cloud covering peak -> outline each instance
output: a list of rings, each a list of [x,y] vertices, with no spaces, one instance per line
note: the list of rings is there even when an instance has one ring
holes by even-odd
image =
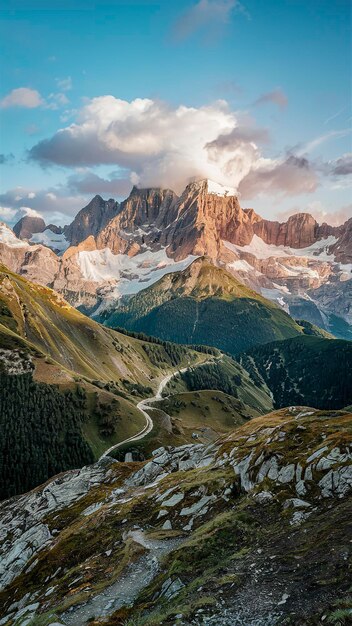
[[[159,186],[172,188],[177,192],[181,192],[187,183],[195,178],[209,178],[221,184],[230,185],[249,197],[252,197],[250,186],[251,180],[256,191],[259,178],[264,182],[263,191],[287,193],[301,193],[312,190],[316,185],[316,177],[308,167],[303,167],[300,159],[289,158],[287,162],[263,158],[258,144],[269,142],[267,130],[256,127],[252,120],[231,110],[226,101],[222,100],[196,108],[183,105],[173,107],[161,101],[138,98],[130,102],[108,95],[91,99],[79,112],[77,122],[57,131],[53,136],[38,143],[30,150],[29,157],[45,166],[53,164],[70,167],[93,166],[104,164],[112,164],[127,169],[129,181],[144,187]],[[288,182],[288,174],[294,175]]]

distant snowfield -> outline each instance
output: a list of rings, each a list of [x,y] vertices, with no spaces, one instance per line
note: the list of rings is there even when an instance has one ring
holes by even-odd
[[[15,248],[28,247],[28,243],[20,240],[16,236],[12,230],[4,223],[0,221],[0,243],[3,243],[11,247]]]
[[[320,240],[305,248],[294,248],[283,246],[277,246],[273,244],[268,244],[262,240],[259,236],[254,235],[250,244],[243,246],[236,245],[227,241],[223,241],[225,247],[236,253],[240,252],[244,252],[252,254],[258,259],[263,260],[272,257],[287,257],[292,256],[312,258],[321,261],[327,261],[334,262],[334,255],[328,252],[329,247],[337,242],[337,238],[333,236]]]
[[[49,229],[47,229],[42,232],[33,234],[30,240],[33,243],[37,244],[41,244],[56,250],[61,254],[70,246],[70,242],[65,238],[64,234],[56,234]]]
[[[236,192],[234,188],[226,186],[221,185],[213,181],[208,179],[207,182],[208,193],[213,194],[220,196],[235,196]]]
[[[269,244],[265,243],[260,237],[254,235],[249,245],[241,246],[223,240],[224,246],[238,256],[248,252],[260,260],[273,258],[277,259],[277,266],[283,279],[292,279],[296,277],[305,277],[318,281],[320,278],[317,264],[313,269],[312,262],[321,263],[329,263],[334,266],[334,272],[339,274],[339,281],[345,281],[352,278],[352,264],[343,264],[336,262],[334,254],[329,252],[329,248],[336,243],[337,237],[331,236],[320,240],[305,248],[294,248]],[[289,309],[285,298],[291,294],[287,286],[273,283],[273,287],[260,287],[260,291],[263,296],[276,302],[288,312]],[[260,272],[246,260],[239,258],[228,264],[228,268],[251,275],[261,276]],[[292,264],[289,259],[293,257],[299,262],[302,258],[301,264]],[[309,297],[301,293],[301,297]],[[307,265],[303,263],[305,258]]]
[[[80,251],[77,255],[77,261],[84,279],[100,283],[107,282],[115,283],[113,291],[109,295],[109,299],[117,299],[123,295],[133,294],[151,285],[168,273],[185,269],[198,257],[191,255],[181,261],[177,262],[168,257],[164,248],[155,252],[149,250],[131,257],[125,254],[114,255],[108,247],[102,250],[86,251]]]

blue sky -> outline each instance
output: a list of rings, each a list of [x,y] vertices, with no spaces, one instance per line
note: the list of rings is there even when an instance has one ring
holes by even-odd
[[[191,176],[210,176],[238,188],[244,206],[251,206],[267,217],[283,217],[293,211],[312,211],[321,222],[326,212],[336,223],[352,214],[350,185],[351,153],[351,23],[349,0],[242,0],[225,0],[133,1],[29,0],[9,0],[0,13],[1,80],[0,85],[0,161],[0,219],[13,220],[15,211],[23,206],[43,212],[45,218],[66,222],[95,193],[117,197],[125,197],[132,182],[176,187],[178,192]],[[144,105],[130,104],[140,98]]]

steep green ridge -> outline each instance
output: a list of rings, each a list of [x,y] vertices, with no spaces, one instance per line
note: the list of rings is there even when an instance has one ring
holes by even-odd
[[[161,378],[178,367],[184,367],[206,358],[203,354],[179,345],[165,342],[158,345],[126,336],[104,327],[76,311],[52,290],[34,284],[2,267],[0,271],[0,371],[1,377],[0,410],[0,467],[2,487],[0,497],[6,497],[27,490],[60,471],[81,466],[98,458],[107,448],[141,431],[145,424],[145,418],[135,405],[139,400],[154,394]]]
[[[64,369],[93,381],[97,379],[105,384],[118,385],[121,391],[126,390],[124,379],[136,385],[156,387],[161,373],[174,367],[189,364],[203,358],[200,354],[183,346],[165,344],[160,348],[146,341],[142,341],[114,331],[99,324],[73,308],[53,290],[34,284],[0,266],[0,324],[5,335],[14,334],[18,340],[35,347],[38,353],[47,355]],[[159,359],[154,355],[157,350]]]
[[[238,361],[249,373],[255,385],[266,385],[272,392],[276,408],[297,404],[303,404],[326,409],[340,409],[352,403],[352,343],[344,340],[334,340],[313,336],[302,336],[257,347],[238,356]]]
[[[155,284],[135,295],[117,309],[106,313],[103,320],[106,325],[124,327],[130,330],[139,331],[168,340],[186,344],[204,344],[214,346],[226,352],[236,354],[253,346],[302,334],[303,330],[287,313],[274,304],[243,285],[225,270],[214,266],[206,258],[196,259],[186,270],[164,276]]]

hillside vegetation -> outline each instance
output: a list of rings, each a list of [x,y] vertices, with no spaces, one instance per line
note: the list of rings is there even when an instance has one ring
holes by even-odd
[[[98,458],[108,447],[141,431],[145,424],[145,418],[135,405],[140,399],[154,395],[161,378],[171,371],[205,359],[205,355],[182,346],[165,342],[161,345],[129,337],[104,327],[86,317],[74,309],[52,290],[34,284],[2,267],[0,273],[0,370],[1,382],[0,413],[0,467],[2,483],[0,497],[6,497],[30,489],[59,471],[81,466]]]
[[[150,287],[133,296],[114,310],[106,313],[103,318],[105,324],[112,327],[118,326],[155,336],[165,340],[186,344],[205,344],[216,347],[234,355],[254,346],[277,340],[285,339],[303,334],[304,329],[278,306],[243,285],[227,271],[213,265],[205,258],[195,260],[186,270],[167,275]]]
[[[247,371],[255,385],[267,385],[273,395],[275,408],[291,405],[302,404],[324,409],[340,409],[352,403],[352,343],[348,341],[327,339],[322,337],[308,336],[301,336],[289,340],[271,343],[264,346],[259,346],[239,356],[238,361]]]

